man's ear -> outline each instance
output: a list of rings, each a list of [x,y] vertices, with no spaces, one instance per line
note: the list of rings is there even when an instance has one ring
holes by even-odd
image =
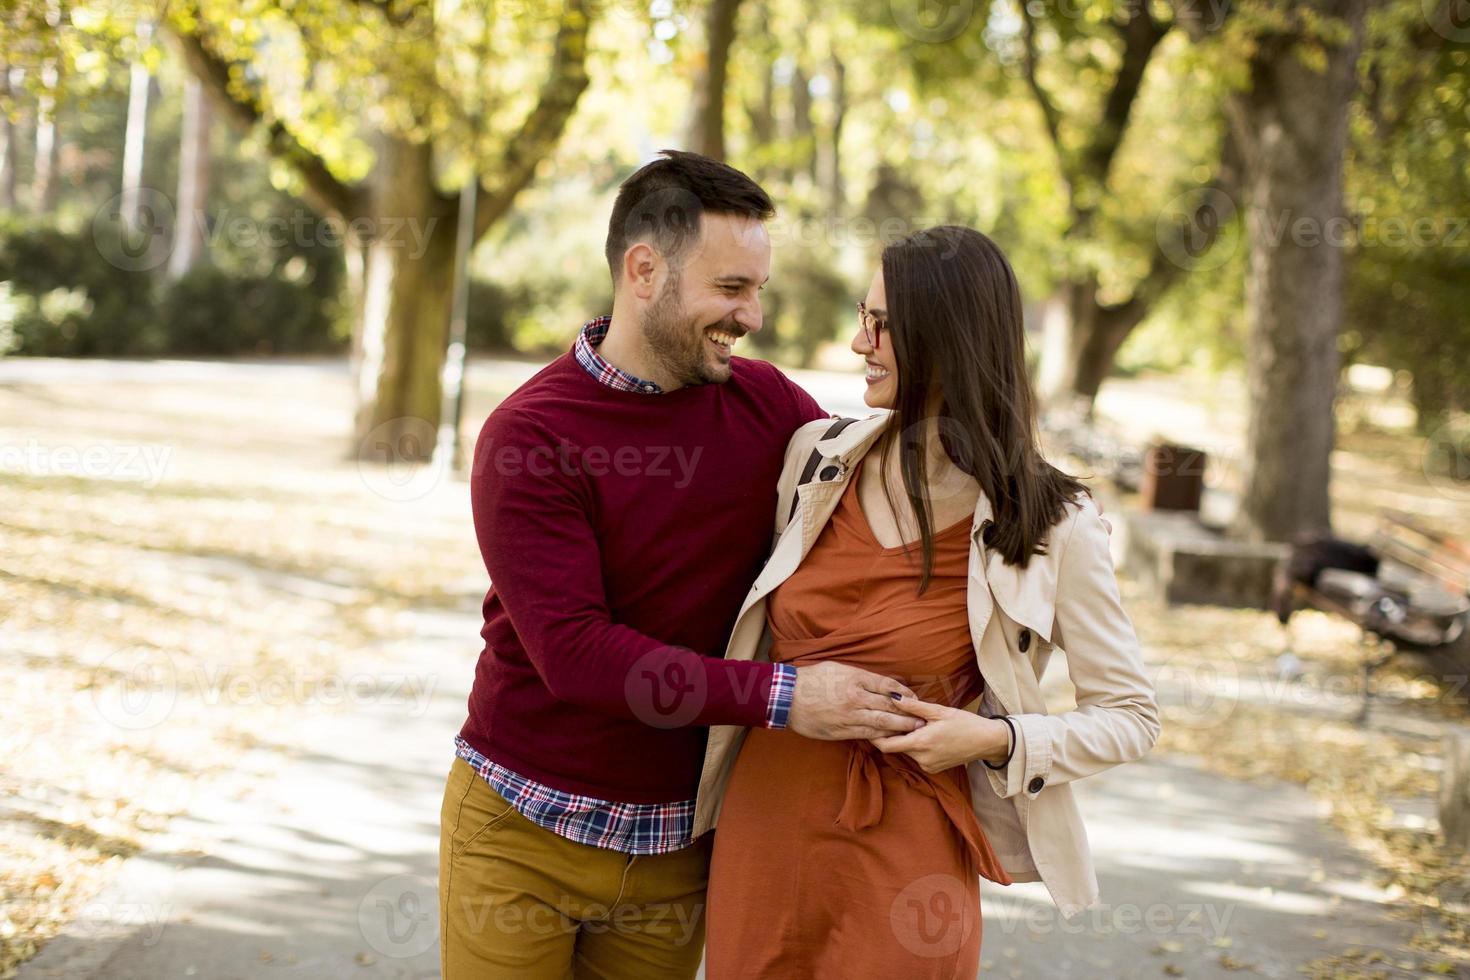
[[[631,246],[625,251],[623,265],[623,284],[633,291],[633,294],[646,301],[652,301],[655,295],[655,281],[662,262],[660,256],[648,243],[640,242]]]

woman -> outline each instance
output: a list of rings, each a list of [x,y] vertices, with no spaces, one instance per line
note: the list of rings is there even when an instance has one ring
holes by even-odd
[[[865,741],[823,742],[782,730],[712,729],[696,809],[696,834],[719,823],[709,876],[706,969],[709,980],[736,978],[974,977],[981,947],[978,882],[1042,881],[1068,917],[1097,901],[1097,883],[1069,781],[1145,755],[1159,734],[1157,708],[1131,623],[1121,606],[1100,512],[1081,483],[1044,462],[1039,452],[1026,369],[1019,289],[1009,264],[994,242],[974,230],[944,225],[888,246],[862,305],[852,349],[867,361],[867,405],[891,411],[834,430],[830,419],[809,424],[792,438],[780,484],[778,522],[788,521],[738,617],[726,655],[805,665],[833,658],[897,678],[919,695],[899,705],[926,723],[913,733]],[[1064,646],[1077,709],[1048,716],[1038,683],[1054,645]]]

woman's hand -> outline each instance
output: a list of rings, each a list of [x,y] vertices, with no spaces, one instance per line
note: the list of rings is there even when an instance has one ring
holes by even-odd
[[[907,753],[925,772],[934,773],[982,758],[998,763],[1007,756],[1009,728],[1003,721],[960,709],[907,697],[895,701],[900,710],[923,720],[923,727],[905,734],[874,738],[869,741],[884,753]]]

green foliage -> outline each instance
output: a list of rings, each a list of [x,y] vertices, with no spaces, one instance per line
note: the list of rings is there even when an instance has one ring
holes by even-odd
[[[12,219],[0,227],[0,267],[8,270],[0,313],[0,340],[8,353],[42,356],[140,356],[164,354],[213,355],[323,352],[342,348],[343,334],[332,324],[338,277],[328,274],[312,283],[304,274],[308,263],[299,257],[272,274],[231,273],[203,263],[177,281],[155,285],[157,272],[125,270],[108,261],[88,232],[69,232],[50,225],[27,227]]]
[[[1229,254],[1207,253],[1212,260],[1190,274],[1186,284],[1165,294],[1148,318],[1131,333],[1118,355],[1114,366],[1121,374],[1131,374],[1145,369],[1168,372],[1184,369],[1201,375],[1237,371],[1244,365],[1247,340],[1244,287],[1248,256],[1242,236],[1236,236]]]
[[[165,288],[156,313],[170,353],[202,356],[251,355],[324,352],[342,348],[340,337],[334,336],[322,306],[306,285],[273,275],[233,275],[203,263]]]
[[[1241,0],[1203,45],[1175,26],[1156,49],[1105,183],[1069,178],[1094,138],[1122,49],[1119,29],[1136,0],[1034,4],[1039,79],[1060,112],[1059,146],[1052,143],[1024,73],[1020,0],[976,0],[962,29],[944,38],[916,36],[910,5],[871,0],[821,8],[812,0],[748,0],[742,6],[725,102],[729,158],[773,193],[788,236],[775,241],[765,329],[751,344],[770,357],[806,361],[822,343],[845,338],[878,252],[853,221],[880,212],[913,229],[953,220],[996,237],[1015,265],[1028,301],[1039,301],[1069,277],[1095,274],[1104,304],[1127,299],[1158,251],[1158,216],[1176,196],[1209,183],[1217,171],[1224,96],[1249,82],[1249,58],[1269,44],[1311,63],[1342,36],[1343,24],[1285,0]],[[343,181],[359,179],[372,165],[377,130],[435,140],[437,177],[449,189],[475,156],[483,165],[496,158],[475,133],[505,130],[523,115],[541,77],[554,2],[510,4],[487,26],[475,4],[449,17],[422,1],[388,4],[204,0],[197,14],[218,51],[248,60],[262,107]],[[1467,249],[1449,239],[1455,218],[1470,215],[1470,73],[1465,42],[1436,36],[1421,0],[1374,4],[1361,72],[1364,94],[1354,112],[1345,201],[1359,229],[1350,242],[1344,354],[1411,372],[1425,417],[1470,402]],[[219,126],[211,198],[210,263],[153,300],[148,276],[112,269],[83,236],[37,229],[0,256],[10,280],[0,316],[0,344],[57,352],[130,353],[339,349],[344,340],[340,253],[306,221],[307,241],[258,242],[229,233],[232,220],[256,227],[299,212],[300,177],[282,165],[263,166],[260,136],[241,142]],[[586,318],[610,310],[611,292],[601,250],[615,185],[656,148],[681,145],[691,80],[704,62],[698,6],[603,3],[591,39],[588,88],[558,150],[475,254],[467,340],[476,350],[560,352]],[[62,90],[94,94],[85,107],[64,100],[62,128],[78,159],[58,209],[77,221],[115,192],[129,58],[156,68],[164,97],[153,105],[144,183],[174,186],[181,68],[158,40],[140,47],[126,7],[79,2],[65,8],[77,30],[48,31],[21,5],[11,63],[26,66],[23,100],[36,97],[41,59],[59,58]],[[1235,253],[1211,258],[1164,296],[1118,355],[1119,368],[1236,368],[1244,356],[1243,291],[1247,257],[1237,236]],[[1387,221],[1438,221],[1438,241],[1391,243],[1381,233]],[[894,204],[879,176],[893,171],[914,193]],[[1174,5],[1152,0],[1149,10],[1166,25]],[[840,184],[824,171],[827,151],[838,155]],[[1090,210],[1088,226],[1078,233],[1074,204]],[[189,6],[171,5],[170,17],[191,18]]]
[[[13,352],[50,356],[65,355],[101,356],[153,353],[166,347],[166,338],[152,317],[151,277],[109,263],[87,233],[69,232],[48,224],[28,229],[12,219],[0,226],[0,268],[5,270],[6,301],[0,309],[0,330]]]
[[[1443,250],[1417,255],[1401,250],[1359,249],[1349,264],[1345,340],[1350,358],[1408,371],[1413,375],[1411,395],[1419,414],[1419,427],[1426,432],[1442,422],[1453,411],[1470,411],[1470,321],[1464,314],[1470,307],[1470,255]]]
[[[787,250],[782,265],[779,283],[774,274],[766,292],[771,298],[764,302],[766,321],[764,333],[769,330],[788,360],[802,367],[811,367],[821,346],[855,323],[855,302],[858,295],[836,268],[831,255],[820,247],[794,247]]]
[[[1354,225],[1346,299],[1344,343],[1346,357],[1409,372],[1421,429],[1430,430],[1452,411],[1470,411],[1470,325],[1464,312],[1470,308],[1470,74],[1470,45],[1462,42],[1440,45],[1408,4],[1396,3],[1377,10],[1370,22],[1361,71],[1366,91],[1351,117],[1352,147],[1346,182],[1347,209]]]
[[[474,255],[478,294],[498,304],[500,324],[485,311],[475,311],[472,292],[471,337],[478,343],[489,343],[495,332],[517,350],[527,353],[558,353],[567,348],[583,322],[612,310],[612,283],[602,250],[607,232],[606,220],[617,185],[611,171],[595,182],[584,177],[545,183],[524,193],[518,210]]]
[[[508,325],[518,297],[513,297],[509,291],[499,284],[478,279],[471,279],[469,286],[469,298],[466,328],[466,346],[472,350],[487,352],[506,352],[514,349]]]

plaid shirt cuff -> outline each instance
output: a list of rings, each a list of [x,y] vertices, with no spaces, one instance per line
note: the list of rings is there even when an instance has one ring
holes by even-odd
[[[784,729],[787,725],[788,718],[793,699],[797,673],[796,668],[788,664],[776,664],[771,686],[766,717],[766,727],[773,729]]]

